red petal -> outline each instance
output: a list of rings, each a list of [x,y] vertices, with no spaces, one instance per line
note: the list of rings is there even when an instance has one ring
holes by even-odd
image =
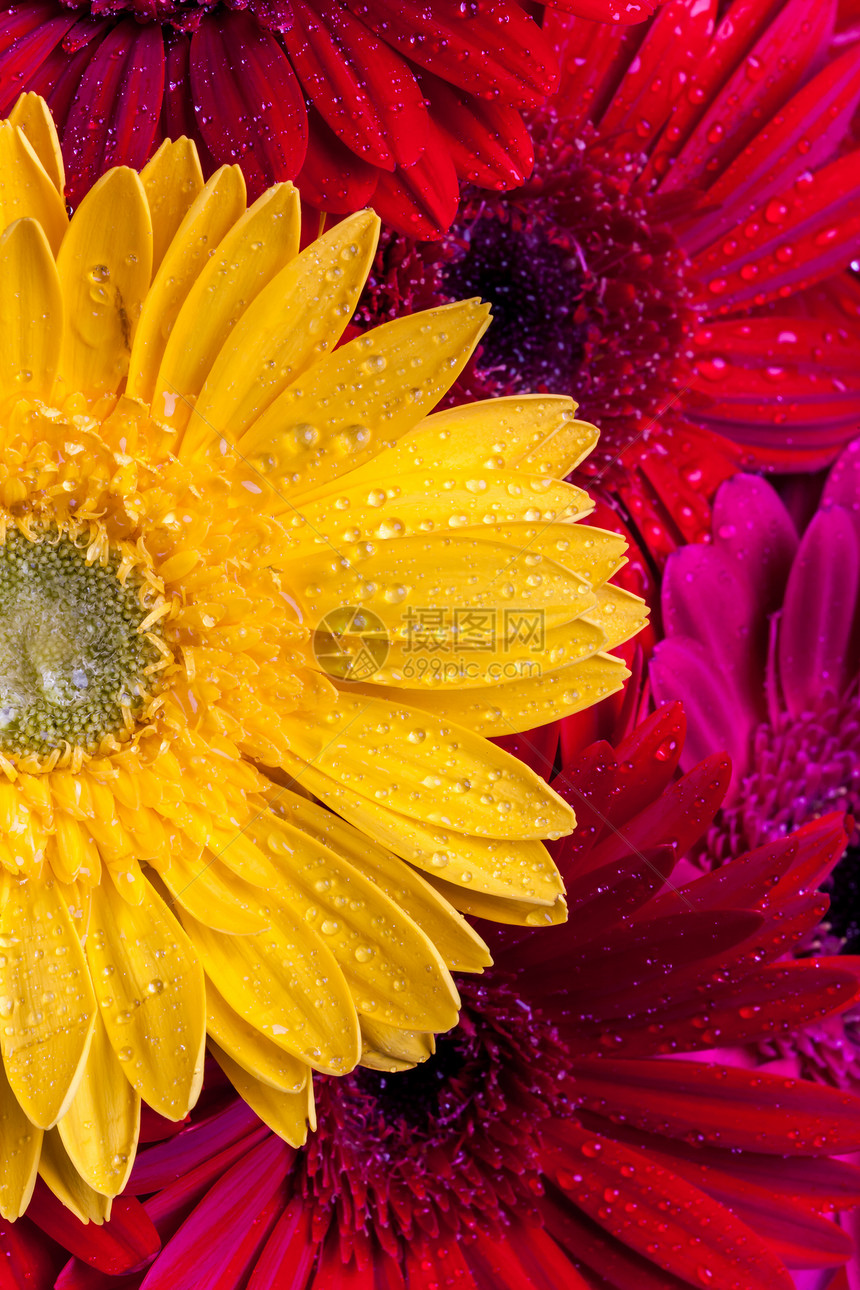
[[[80,19],[67,33],[60,45],[56,46],[29,81],[28,89],[41,95],[46,99],[61,138],[69,111],[72,107],[81,81],[102,40],[110,32],[111,24],[109,20],[99,21],[88,16]]]
[[[605,23],[628,24],[639,24],[645,20],[663,0],[552,0],[559,8],[566,9],[586,19]]]
[[[197,147],[204,174],[209,175],[220,166],[207,146],[199,129],[191,90],[190,67],[191,36],[185,33],[170,31],[166,35],[166,63],[161,132],[162,137],[176,139],[185,136],[191,138]]]
[[[313,108],[308,108],[309,135],[307,156],[295,181],[304,201],[317,208],[335,214],[345,214],[361,209],[370,203],[377,186],[379,170],[356,155],[333,133]]]
[[[613,822],[619,827],[656,800],[669,784],[678,766],[686,735],[686,719],[683,706],[677,702],[662,705],[639,725],[616,749],[616,757],[622,769],[620,781],[623,787],[620,797],[621,809],[613,813]]]
[[[497,737],[493,739],[494,743],[516,756],[548,782],[551,777],[554,769],[559,737],[558,723],[551,723],[543,727],[513,735]]]
[[[498,98],[512,107],[535,106],[556,87],[557,76],[552,48],[536,23],[512,0],[493,0],[492,4],[461,5],[457,0],[434,0],[432,7],[414,0],[348,0],[350,9],[381,37],[402,52],[409,60],[476,96]]]
[[[25,1217],[13,1223],[0,1219],[0,1290],[22,1290],[23,1286],[37,1290],[52,1285],[67,1255],[45,1239],[45,1235]]]
[[[794,96],[759,133],[708,191],[706,201],[708,209],[698,222],[698,233],[685,236],[685,245],[695,250],[729,229],[765,199],[784,189],[801,174],[827,162],[834,154],[845,135],[860,98],[860,49],[853,49],[829,64]]]
[[[374,208],[383,220],[399,231],[414,239],[437,239],[448,229],[456,216],[459,200],[459,188],[453,162],[441,137],[431,122],[427,150],[412,167],[398,169],[393,175],[381,172],[373,202]]]
[[[589,1283],[582,1278],[569,1259],[551,1236],[539,1227],[526,1227],[514,1221],[501,1240],[494,1241],[485,1233],[477,1231],[473,1240],[465,1247],[467,1260],[481,1287],[495,1287],[499,1290],[589,1290]]]
[[[99,45],[82,78],[64,126],[62,140],[64,158],[71,174],[66,195],[74,206],[103,172],[113,166],[126,165],[139,170],[150,154],[160,114],[164,84],[164,47],[160,29],[152,24],[141,25],[130,17],[116,25]]]
[[[622,1116],[625,1122],[645,1130],[691,1142],[705,1142],[728,1148],[787,1155],[843,1155],[860,1149],[860,1097],[809,1082],[740,1069],[686,1061],[587,1059],[575,1059],[571,1069],[586,1107],[606,1117]]]
[[[295,1198],[285,1207],[258,1260],[246,1290],[278,1290],[282,1287],[292,1290],[303,1290],[318,1253],[319,1245],[312,1237],[313,1210],[300,1198]]]
[[[110,1221],[100,1226],[80,1222],[39,1179],[31,1206],[31,1213],[38,1226],[70,1253],[96,1269],[114,1275],[133,1270],[146,1264],[160,1248],[160,1237],[142,1205],[135,1198],[124,1196],[114,1199]]]
[[[503,189],[519,186],[532,171],[534,157],[530,138],[519,112],[502,102],[478,99],[425,72],[420,81],[429,101],[433,120],[451,156],[460,179],[493,189]]]
[[[721,238],[693,259],[694,274],[704,284],[698,295],[715,313],[727,313],[746,303],[762,304],[791,294],[841,269],[860,242],[860,151],[840,158],[813,174],[803,174],[788,190],[766,202],[727,239]]]
[[[682,1178],[648,1159],[644,1154],[586,1132],[573,1122],[554,1123],[549,1132],[554,1146],[544,1153],[545,1169],[568,1197],[612,1236],[691,1285],[712,1285],[723,1290],[794,1290],[790,1276],[764,1243],[729,1211]]]
[[[28,89],[32,77],[78,19],[75,12],[60,8],[49,0],[34,0],[33,3],[12,6],[0,15],[0,114],[6,116],[22,91]]]
[[[142,1290],[174,1290],[178,1287],[194,1285],[195,1290],[229,1290],[248,1276],[285,1203],[285,1181],[295,1152],[270,1134],[263,1143],[251,1150],[216,1183],[167,1246],[144,1280]]]
[[[226,9],[204,17],[191,41],[190,74],[197,119],[203,138],[219,164],[235,162],[241,163],[251,199],[256,197],[274,182],[295,178],[304,160],[307,148],[307,117],[302,93],[288,60],[274,37],[245,12]]]
[[[136,1194],[145,1194],[162,1189],[223,1149],[259,1128],[260,1122],[248,1106],[237,1099],[226,1109],[215,1113],[211,1118],[189,1125],[168,1140],[140,1152],[135,1162],[127,1191]]]
[[[663,192],[672,192],[691,184],[701,184],[719,175],[752,140],[761,128],[785,103],[829,38],[835,15],[835,0],[823,0],[810,8],[809,0],[789,0],[775,9],[773,20],[742,62],[734,63],[732,75],[717,87],[712,80],[709,60],[704,60],[704,76],[694,78],[694,86],[701,85],[706,97],[707,109],[690,137],[677,154],[661,186]],[[731,10],[723,23],[739,25]]]
[[[292,0],[293,22],[285,27],[281,36],[308,98],[337,136],[360,158],[388,170],[417,161],[425,146],[427,135],[427,114],[421,90],[407,64],[335,0],[316,0],[312,8],[301,0]]]

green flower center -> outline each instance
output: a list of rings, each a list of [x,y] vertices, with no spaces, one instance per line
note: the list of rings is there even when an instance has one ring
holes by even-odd
[[[139,599],[140,582],[130,575],[122,583],[118,575],[119,556],[112,556],[107,565],[87,563],[87,541],[49,531],[32,540],[10,525],[0,552],[0,746],[6,753],[45,756],[70,744],[92,752],[106,735],[128,730],[150,694],[145,670],[158,660],[160,652],[140,628],[150,611]]]

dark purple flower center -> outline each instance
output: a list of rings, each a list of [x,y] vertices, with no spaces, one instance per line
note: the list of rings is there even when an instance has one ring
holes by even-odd
[[[541,1191],[538,1127],[545,1117],[571,1114],[572,1084],[566,1073],[567,1053],[547,1019],[517,996],[511,985],[497,975],[492,979],[460,983],[464,1007],[459,1027],[438,1039],[436,1055],[413,1071],[390,1075],[361,1070],[344,1079],[317,1081],[319,1132],[310,1139],[303,1161],[302,1190],[341,1235],[348,1234],[359,1257],[363,1242],[375,1237],[392,1255],[402,1252],[402,1242],[479,1228],[499,1233],[508,1210],[530,1211]]]
[[[481,374],[517,391],[541,390],[568,391],[572,374],[578,372],[584,356],[586,327],[580,309],[585,289],[583,268],[577,257],[575,238],[567,231],[559,229],[536,212],[523,216],[505,202],[484,203],[474,220],[462,228],[457,224],[451,234],[452,258],[443,274],[444,291],[452,300],[479,296],[493,304],[493,323],[483,341],[480,365]]]

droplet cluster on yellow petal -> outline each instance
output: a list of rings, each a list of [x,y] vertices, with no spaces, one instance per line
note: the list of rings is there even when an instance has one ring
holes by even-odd
[[[26,1208],[37,1172],[80,1218],[102,1222],[132,1168],[142,1103],[179,1120],[199,1095],[205,1042],[239,1091],[277,1133],[297,1144],[313,1124],[313,1072],[406,1068],[433,1054],[434,1034],[456,1025],[460,1000],[451,971],[482,972],[490,956],[463,913],[539,927],[565,918],[562,883],[543,843],[572,829],[572,811],[536,774],[486,740],[578,710],[621,686],[625,668],[607,652],[643,625],[643,605],[608,582],[624,559],[621,539],[586,525],[589,497],[561,480],[597,441],[569,400],[544,395],[433,412],[488,326],[487,309],[473,300],[401,319],[340,344],[375,253],[378,221],[370,211],[351,216],[301,252],[298,193],[288,184],[274,187],[247,210],[240,169],[225,166],[204,186],[193,143],[165,143],[143,172],[110,170],[68,218],[62,198],[62,160],[46,105],[29,95],[0,128],[0,732],[0,1116],[0,1213],[14,1218]]]

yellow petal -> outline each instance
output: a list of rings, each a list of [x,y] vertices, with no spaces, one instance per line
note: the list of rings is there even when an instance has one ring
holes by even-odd
[[[435,1053],[435,1039],[432,1033],[404,1030],[385,1025],[371,1018],[361,1018],[363,1046],[361,1065],[370,1069],[388,1072],[408,1070],[425,1061]]]
[[[12,224],[0,238],[0,396],[34,395],[42,399],[48,399],[56,373],[63,334],[63,306],[57,269],[42,227],[33,219],[21,219]]]
[[[331,557],[347,555],[360,543],[420,536],[429,532],[450,533],[467,529],[524,522],[541,525],[581,520],[594,508],[588,494],[570,484],[501,470],[474,476],[467,471],[434,473],[401,474],[394,479],[379,477],[373,486],[345,477],[336,488],[297,498],[287,531],[288,559],[300,559],[321,549]],[[248,470],[243,478],[237,469],[237,478],[251,484],[253,497],[268,487]],[[273,509],[287,509],[286,500],[271,502]],[[497,579],[500,589],[505,580]]]
[[[80,1085],[68,1111],[59,1121],[57,1128],[69,1158],[82,1178],[96,1191],[111,1197],[118,1195],[125,1186],[133,1166],[140,1124],[140,1099],[131,1087],[111,1046],[102,1020],[98,1016],[88,1059]]]
[[[529,730],[592,706],[607,696],[620,690],[630,673],[621,660],[604,653],[599,654],[556,671],[550,671],[488,687],[471,689],[421,691],[394,689],[383,691],[394,703],[401,697],[415,709],[424,709],[435,717],[449,720],[487,738],[507,735]]]
[[[165,420],[172,425],[183,426],[188,418],[187,400],[193,400],[200,392],[218,354],[238,320],[265,285],[294,257],[298,250],[300,218],[298,194],[291,184],[280,184],[266,191],[230,229],[191,287],[168,338],[158,375],[153,403],[156,408],[166,406]],[[171,410],[169,398],[178,399]]]
[[[283,1092],[295,1093],[301,1091],[310,1077],[309,1067],[274,1044],[229,1006],[211,982],[206,985],[207,1003],[207,1028],[209,1036],[238,1064],[257,1080]]]
[[[152,257],[152,227],[144,190],[137,173],[125,167],[113,169],[96,182],[74,214],[56,260],[69,324],[65,333],[59,374],[69,388],[87,393],[114,392],[126,375],[135,329],[150,281]]]
[[[192,286],[208,263],[214,250],[245,211],[245,183],[239,166],[223,166],[213,175],[192,204],[164,255],[144,304],[130,359],[127,394],[150,402],[166,344],[180,310]],[[154,408],[154,414],[161,419],[176,400],[172,394],[168,401]]]
[[[14,1221],[22,1215],[28,1206],[35,1185],[42,1141],[43,1131],[30,1123],[10,1086],[4,1070],[0,1064],[0,1122],[2,1126],[0,1137],[0,1215],[8,1221]]]
[[[281,719],[293,753],[326,775],[367,798],[382,800],[391,811],[465,834],[501,839],[559,837],[574,828],[573,811],[533,771],[511,755],[434,714],[366,695],[340,694],[336,705],[321,722],[317,714],[288,714]]]
[[[482,972],[492,961],[487,947],[471,926],[418,874],[396,856],[336,815],[286,789],[273,786],[270,802],[273,813],[292,823],[342,857],[373,880],[400,908],[406,911],[431,940],[451,971]]]
[[[234,444],[252,422],[317,359],[334,348],[353,312],[371,264],[378,239],[379,219],[367,210],[343,221],[291,261],[258,295],[241,319],[219,353],[196,406],[196,416],[183,439],[183,455],[210,437],[208,425],[216,425]]]
[[[63,199],[23,131],[7,121],[0,121],[0,173],[5,178],[0,192],[0,233],[17,219],[31,217],[41,224],[52,252],[56,256],[68,226],[68,219]]]
[[[182,921],[207,974],[227,1003],[278,1046],[321,1072],[342,1075],[354,1067],[361,1053],[357,1017],[349,988],[334,956],[306,924],[287,907],[267,899],[272,924],[265,932],[250,936],[227,937],[208,928],[180,909]]]
[[[561,878],[548,852],[541,842],[534,840],[509,841],[468,836],[408,819],[341,785],[296,758],[288,757],[284,766],[297,781],[314,792],[315,796],[395,853],[421,869],[428,878],[442,871],[455,883],[505,900],[512,899],[542,906],[552,905],[563,891]]]
[[[110,1218],[111,1199],[93,1189],[79,1174],[67,1153],[57,1129],[52,1129],[44,1135],[38,1172],[55,1196],[83,1223],[92,1222],[99,1226]]]
[[[608,585],[598,589],[596,605],[587,610],[584,616],[588,621],[600,627],[606,635],[607,641],[605,648],[609,650],[628,640],[646,626],[649,613],[646,603],[639,597],[620,588]]]
[[[247,825],[247,832],[271,858],[280,878],[278,894],[323,940],[335,957],[351,989],[358,1012],[404,1028],[445,1032],[457,1023],[460,1002],[455,985],[432,941],[383,891],[339,855],[276,816],[265,813]]]
[[[182,1119],[198,1097],[202,1077],[205,1030],[204,975],[186,935],[148,883],[141,905],[131,905],[121,898],[110,881],[94,889],[86,950],[109,1040],[131,1085],[150,1106],[168,1119]]]
[[[443,895],[465,913],[494,922],[520,926],[543,927],[561,924],[567,921],[568,911],[564,897],[560,894],[552,905],[537,905],[528,902],[504,899],[446,881],[438,876],[428,874],[428,880]]]
[[[61,197],[64,191],[65,180],[62,153],[54,120],[44,99],[36,93],[26,92],[20,95],[8,117],[9,123],[21,129]]]
[[[2,949],[0,956],[0,1012],[5,1020],[0,1033],[3,1059],[10,1085],[30,1121],[46,1129],[67,1111],[81,1078],[93,1030],[96,1006],[87,965],[59,885],[46,879],[17,881],[7,880],[8,894],[0,921]]]
[[[177,140],[164,140],[154,155],[141,172],[141,178],[149,207],[153,229],[153,273],[157,271],[168,247],[189,209],[202,190],[204,181],[196,146],[192,140],[183,137]]]
[[[592,589],[597,589],[626,564],[626,540],[619,534],[582,524],[532,524],[517,523],[505,525],[482,525],[480,532],[481,536],[502,541],[517,550],[532,555],[545,556],[586,578]],[[465,530],[471,536],[474,530]]]
[[[291,491],[313,488],[331,481],[372,457],[415,425],[454,383],[488,325],[488,306],[472,299],[388,322],[343,346],[313,366],[296,383],[277,398],[239,441],[242,454],[275,486],[289,478]]]
[[[174,850],[170,857],[158,863],[158,872],[174,900],[203,924],[227,934],[245,934],[262,931],[269,925],[269,920],[257,903],[244,903],[228,868],[210,852],[204,851],[198,859],[192,861]]]
[[[542,631],[586,613],[597,601],[586,579],[546,556],[457,531],[453,534],[401,537],[375,542],[369,552],[359,544],[342,546],[339,556],[349,567],[338,567],[335,579],[331,575],[333,560],[331,550],[301,559],[301,591],[295,592],[305,620],[315,625],[341,606],[367,605],[393,635],[406,635],[418,606],[452,606],[443,623],[449,634],[464,619],[464,611],[486,610],[481,619],[488,640],[503,638],[513,617],[533,612],[539,614]]]
[[[440,467],[478,471],[518,468],[525,473],[564,478],[595,446],[599,432],[592,424],[575,419],[576,404],[568,397],[549,395],[527,395],[471,403],[432,414],[396,444],[384,450],[373,464],[376,478],[391,479],[418,468],[435,470]],[[369,476],[369,466],[361,467],[362,476]]]
[[[312,1130],[316,1128],[312,1080],[308,1077],[305,1087],[297,1093],[287,1093],[279,1091],[256,1079],[235,1062],[214,1042],[210,1041],[210,1050],[221,1068],[242,1098],[269,1128],[274,1133],[295,1148],[303,1147],[307,1139],[309,1123]]]

